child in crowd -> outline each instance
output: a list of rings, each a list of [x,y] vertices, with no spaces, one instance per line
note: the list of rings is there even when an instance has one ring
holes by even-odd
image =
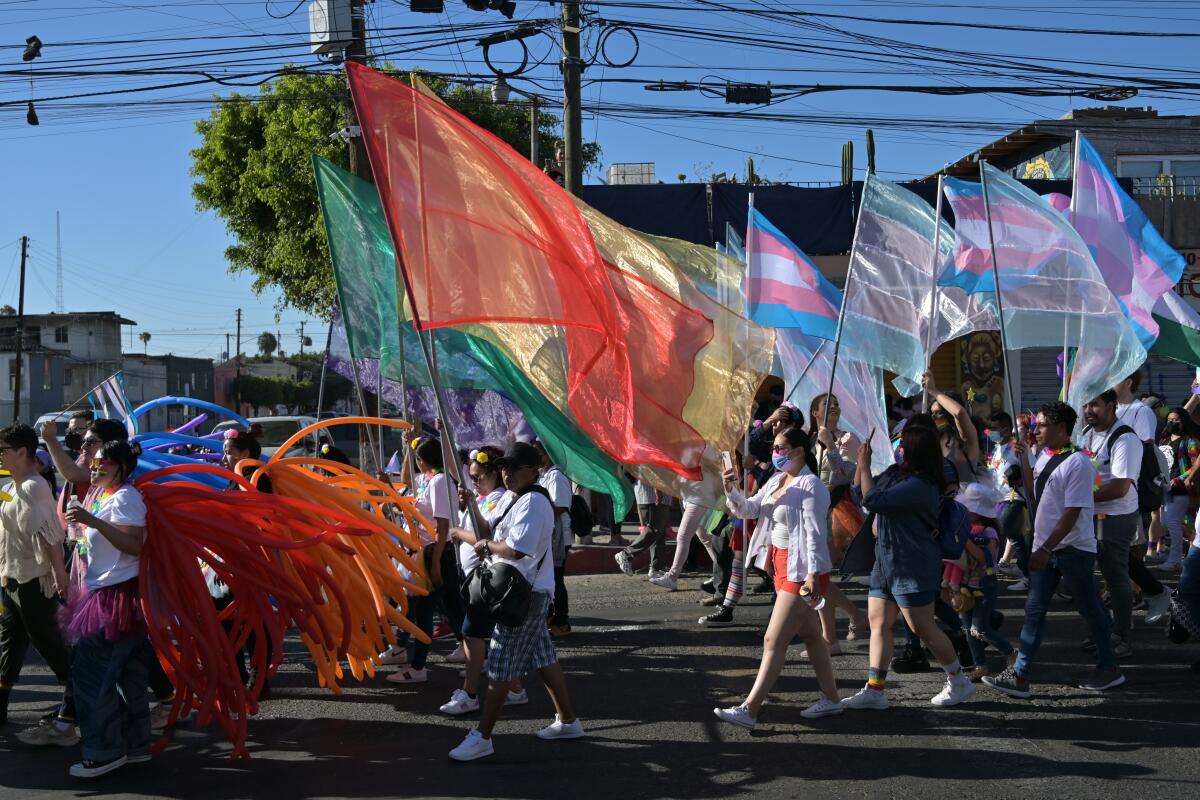
[[[968,644],[976,667],[968,676],[975,683],[990,673],[986,666],[985,653],[986,645],[990,644],[1006,656],[1010,667],[1016,655],[1011,644],[993,627],[992,620],[997,591],[996,568],[999,546],[995,512],[1002,499],[994,490],[983,484],[969,484],[956,499],[970,512],[971,530],[964,550],[961,586],[953,604],[959,612],[964,631],[968,633]]]

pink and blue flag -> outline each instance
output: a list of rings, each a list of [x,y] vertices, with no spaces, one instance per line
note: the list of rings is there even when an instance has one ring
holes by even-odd
[[[745,245],[747,264],[747,297],[748,317],[754,322],[767,327],[800,329],[804,334],[828,340],[835,340],[842,293],[824,277],[808,256],[756,210],[751,210]]]
[[[1136,202],[1119,185],[1099,154],[1086,138],[1079,136],[1075,163],[1075,195],[1071,221],[1090,251],[1106,282],[1121,304],[1144,346],[1149,349],[1158,336],[1159,327],[1153,318],[1153,311],[1158,300],[1179,282],[1185,265],[1184,258],[1165,241]]]

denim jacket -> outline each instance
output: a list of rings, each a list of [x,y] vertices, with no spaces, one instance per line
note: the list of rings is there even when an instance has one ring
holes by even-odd
[[[934,483],[923,478],[904,476],[897,466],[892,466],[877,478],[874,488],[864,497],[863,506],[877,515],[876,570],[882,579],[882,583],[893,594],[906,594],[939,590],[941,585],[942,563],[940,545],[933,537],[940,500],[938,489]]]

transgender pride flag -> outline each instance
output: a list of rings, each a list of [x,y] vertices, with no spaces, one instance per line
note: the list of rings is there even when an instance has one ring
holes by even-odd
[[[1159,299],[1173,288],[1181,277],[1185,264],[1184,258],[1165,241],[1135,201],[1122,190],[1098,153],[1085,137],[1079,136],[1077,146],[1075,168],[1075,191],[1072,223],[1088,247],[1106,282],[1123,307],[1142,343],[1149,350],[1159,334],[1159,327],[1152,314]]]
[[[745,245],[747,261],[747,299],[748,317],[754,322],[767,327],[800,329],[804,334],[828,340],[835,340],[842,293],[824,277],[814,263],[794,244],[759,212],[751,208]]]

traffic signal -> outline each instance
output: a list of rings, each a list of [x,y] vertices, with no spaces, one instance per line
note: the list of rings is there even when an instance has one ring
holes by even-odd
[[[512,19],[515,13],[516,5],[512,0],[463,0],[465,5],[469,8],[476,11],[497,10],[508,19]]]

